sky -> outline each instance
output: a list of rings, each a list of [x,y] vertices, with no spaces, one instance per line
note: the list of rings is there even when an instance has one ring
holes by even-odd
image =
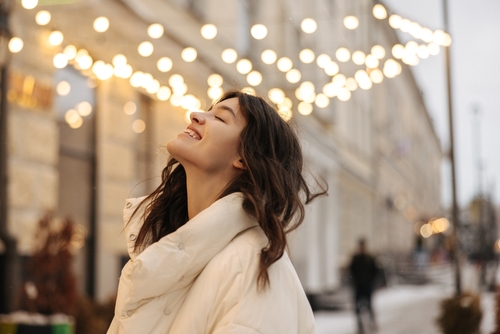
[[[457,199],[460,207],[464,208],[478,192],[481,178],[483,192],[489,194],[498,206],[500,202],[500,18],[500,0],[448,0],[449,32],[452,38],[451,53],[451,70],[452,80],[455,156],[457,180]],[[416,80],[423,93],[426,105],[445,153],[449,149],[448,110],[445,65],[445,56],[443,50],[440,54],[421,61],[412,70]],[[382,0],[389,11],[416,22],[433,30],[444,28],[442,0]],[[449,163],[443,161],[442,176],[442,198],[444,207],[449,207],[451,202],[451,175]],[[400,31],[399,36],[405,43],[412,37]],[[477,177],[480,164],[482,177]]]

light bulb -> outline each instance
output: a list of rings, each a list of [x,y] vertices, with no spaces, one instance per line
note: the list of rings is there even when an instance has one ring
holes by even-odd
[[[116,67],[118,67],[123,66],[127,64],[127,59],[124,55],[120,54],[118,54],[114,56],[112,60],[112,64]]]
[[[346,16],[343,21],[344,25],[347,29],[352,30],[356,29],[359,25],[359,21],[357,17],[355,16],[349,15],[351,16]]]
[[[402,17],[398,15],[394,14],[392,14],[389,18],[389,22],[390,26],[394,29],[399,29],[401,25],[402,19]]]
[[[171,59],[167,57],[161,57],[157,62],[157,66],[158,70],[165,73],[166,72],[170,71],[172,68],[173,64]]]
[[[316,60],[317,64],[319,67],[324,69],[328,64],[330,61],[331,63],[331,58],[329,55],[325,54],[320,54],[317,58]]]
[[[359,65],[363,65],[365,62],[365,60],[366,56],[364,52],[358,50],[352,53],[352,60],[355,64]]]
[[[69,60],[75,59],[77,54],[77,49],[76,47],[72,45],[69,45],[64,48],[63,52]]]
[[[240,74],[245,74],[249,73],[252,69],[252,63],[247,59],[242,59],[238,61],[236,66],[237,70]]]
[[[256,24],[252,26],[251,30],[251,34],[255,39],[260,40],[266,37],[268,32],[267,28],[265,25],[261,24]]]
[[[148,27],[147,32],[150,37],[154,39],[157,39],[161,37],[164,33],[164,28],[161,24],[157,23],[153,23]]]
[[[197,52],[195,48],[191,47],[186,47],[188,48],[183,49],[181,53],[181,56],[184,61],[189,62],[193,62],[197,57]]]
[[[148,41],[145,41],[141,43],[140,44],[138,47],[138,52],[141,56],[146,57],[150,56],[153,52],[154,51],[154,47],[152,43]]]
[[[310,34],[314,33],[317,29],[317,24],[315,20],[311,18],[305,18],[301,23],[301,28],[305,33]]]
[[[223,82],[223,79],[221,75],[217,74],[212,74],[208,77],[207,82],[210,87],[218,87],[222,86]]]
[[[321,93],[320,93],[316,95],[315,102],[316,106],[317,106],[320,108],[325,108],[329,105],[330,101],[330,100],[325,94]]]
[[[68,59],[64,53],[59,53],[55,55],[53,59],[53,64],[55,68],[61,69],[65,67],[68,63]]]
[[[314,52],[310,49],[302,49],[299,54],[299,58],[303,63],[308,64],[313,62],[315,58],[315,56]]]
[[[306,116],[311,114],[313,110],[313,107],[311,103],[303,102],[303,101],[298,104],[298,112],[302,115]]]
[[[35,8],[38,4],[38,0],[22,0],[21,3],[22,7],[26,9],[31,9]]]
[[[62,32],[55,30],[57,31],[52,31],[49,36],[49,44],[51,44],[53,46],[57,46],[63,43],[64,37],[62,33]]]
[[[201,29],[201,33],[202,37],[208,40],[214,39],[216,36],[218,31],[216,26],[212,24],[204,24]]]
[[[269,65],[275,63],[277,58],[277,55],[275,51],[270,49],[266,49],[268,50],[264,50],[261,55],[261,59],[264,63]]]
[[[56,89],[57,94],[61,96],[65,96],[69,94],[71,90],[71,87],[68,81],[62,81],[57,84]]]
[[[87,101],[83,101],[79,103],[78,103],[76,107],[76,109],[81,116],[87,116],[91,114],[92,110],[92,105]]]
[[[235,62],[238,56],[236,51],[233,49],[227,48],[229,49],[226,49],[222,52],[221,57],[224,62],[228,64],[231,64]]]
[[[297,69],[292,69],[287,72],[286,73],[286,78],[288,82],[292,83],[296,83],[300,81],[301,79],[301,74],[299,70]]]
[[[386,52],[384,47],[380,45],[374,45],[371,49],[371,54],[375,57],[379,59],[381,59],[385,57]]]
[[[350,58],[351,55],[350,52],[347,48],[341,47],[336,52],[336,58],[341,62],[347,62]]]
[[[250,71],[252,72],[248,73],[246,78],[249,85],[254,86],[258,86],[262,81],[262,76],[260,72],[256,71]]]
[[[9,51],[13,53],[17,53],[21,51],[23,49],[24,43],[22,39],[18,37],[12,37],[9,41],[8,45]]]
[[[42,10],[38,12],[35,17],[35,20],[38,25],[43,26],[47,25],[50,22],[51,18],[51,13],[45,10]]]
[[[330,61],[326,66],[324,69],[324,71],[327,75],[332,76],[336,75],[338,73],[340,69],[338,64],[334,61]]]
[[[376,4],[373,8],[373,13],[374,17],[380,20],[382,20],[386,18],[387,16],[387,11],[384,6],[380,4]]]
[[[404,46],[400,44],[397,44],[392,47],[392,54],[394,58],[398,59],[402,59],[406,51]]]
[[[282,57],[277,61],[277,65],[278,69],[282,72],[286,72],[293,68],[293,63],[291,59],[287,57]]]
[[[103,16],[95,19],[93,23],[94,30],[101,33],[107,31],[109,27],[110,24],[108,18],[107,18]]]
[[[161,86],[158,91],[156,95],[159,100],[162,101],[167,101],[170,97],[172,94],[171,90],[169,87],[165,86]]]

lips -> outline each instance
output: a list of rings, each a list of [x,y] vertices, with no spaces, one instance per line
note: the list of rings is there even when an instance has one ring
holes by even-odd
[[[201,135],[194,129],[189,127],[182,132],[197,140],[200,140],[202,138]]]

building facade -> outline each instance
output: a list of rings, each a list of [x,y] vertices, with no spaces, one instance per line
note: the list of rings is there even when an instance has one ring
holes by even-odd
[[[421,95],[408,66],[392,55],[391,50],[399,41],[387,19],[374,18],[374,1],[322,0],[231,1],[227,0],[144,0],[40,1],[37,7],[29,10],[14,2],[9,19],[12,34],[23,41],[22,50],[12,54],[9,69],[7,145],[7,220],[1,222],[16,243],[16,253],[29,256],[33,249],[37,222],[46,211],[52,211],[58,216],[71,216],[77,223],[81,242],[75,265],[80,278],[80,289],[102,300],[115,293],[121,268],[127,256],[123,232],[122,210],[125,198],[148,195],[158,184],[161,171],[168,158],[164,145],[186,127],[188,111],[194,109],[206,110],[221,89],[252,87],[259,94],[275,102],[281,115],[296,124],[306,159],[307,178],[328,184],[329,195],[318,199],[308,206],[304,224],[290,235],[290,255],[307,293],[313,294],[336,289],[341,283],[341,268],[346,266],[359,238],[366,237],[373,252],[403,254],[411,250],[415,238],[414,225],[421,216],[442,214],[440,204],[440,147]],[[386,53],[377,57],[377,66],[354,63],[354,50],[369,56],[376,44]],[[381,74],[388,59],[392,59],[399,74],[371,75],[376,68]],[[205,39],[199,31],[207,23],[218,28],[214,39]],[[255,24],[265,25],[265,38],[257,39],[251,33]],[[359,26],[352,30],[346,28],[345,16],[356,16]],[[150,25],[159,23],[165,31],[157,39]],[[304,32],[309,29],[303,22],[307,18],[315,19],[315,32]],[[340,61],[339,48],[346,48],[350,53],[348,61]],[[50,21],[42,25],[40,11],[50,12]],[[240,69],[242,58],[249,61],[252,70]],[[187,47],[196,49],[195,61],[191,60]],[[62,32],[63,40],[59,42],[53,31]],[[324,65],[319,59],[329,59]]]

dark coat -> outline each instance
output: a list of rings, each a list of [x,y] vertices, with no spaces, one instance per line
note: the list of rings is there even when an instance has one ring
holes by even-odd
[[[356,290],[365,291],[372,291],[374,287],[375,280],[378,274],[379,270],[373,257],[367,254],[362,254],[360,253],[353,256],[351,263],[349,267],[350,272],[353,286]]]

